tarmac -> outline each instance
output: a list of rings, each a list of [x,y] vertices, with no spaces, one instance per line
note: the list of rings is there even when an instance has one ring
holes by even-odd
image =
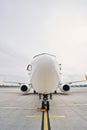
[[[39,96],[37,95],[32,94],[24,95],[20,92],[19,88],[0,88],[0,130],[41,130],[42,124],[42,112],[40,112],[41,102],[39,99]],[[87,130],[87,87],[73,87],[75,88],[71,88],[71,92],[70,93],[66,95],[61,93],[62,92],[58,92],[58,94],[54,94],[53,97],[54,98],[50,101],[50,105],[49,118],[50,122],[51,130]]]

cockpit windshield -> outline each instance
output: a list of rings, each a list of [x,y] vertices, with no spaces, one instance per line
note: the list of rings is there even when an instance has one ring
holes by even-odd
[[[42,54],[35,55],[33,58],[33,59],[38,57],[42,55],[47,55],[55,57],[57,56],[46,53],[40,53]]]

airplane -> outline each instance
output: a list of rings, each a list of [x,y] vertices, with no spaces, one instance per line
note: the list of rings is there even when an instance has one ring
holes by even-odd
[[[61,68],[57,61],[55,56],[50,54],[44,53],[34,56],[31,62],[32,63],[27,66],[27,70],[29,71],[30,79],[30,84],[28,85],[25,84],[20,87],[21,91],[24,93],[28,92],[29,91],[30,91],[31,86],[34,90],[34,94],[35,92],[39,92],[38,93],[40,100],[43,95],[42,108],[44,108],[44,106],[47,106],[47,109],[49,109],[49,105],[48,98],[52,99],[52,95],[55,91],[55,94],[58,87],[59,86],[60,86],[60,74],[61,74],[60,72]],[[64,92],[68,92],[70,90],[70,86],[68,85],[64,85],[59,88],[61,89],[60,90]]]
[[[31,89],[32,88],[34,89],[34,93],[37,93],[39,95],[39,99],[42,99],[42,109],[46,108],[48,110],[50,109],[49,100],[50,99],[52,99],[52,95],[55,93],[57,93],[57,89],[59,88],[61,92],[66,93],[68,93],[70,91],[72,82],[63,84],[61,82],[61,77],[60,79],[61,73],[61,64],[58,63],[56,57],[56,56],[46,53],[41,53],[43,54],[39,54],[35,56],[34,56],[31,62],[32,63],[27,66],[27,71],[29,72],[30,78],[30,83],[28,84],[24,84],[18,83],[21,84],[20,89],[24,94],[28,93]],[[79,81],[75,81],[75,83],[77,82],[81,82]],[[84,79],[83,81],[85,81]]]

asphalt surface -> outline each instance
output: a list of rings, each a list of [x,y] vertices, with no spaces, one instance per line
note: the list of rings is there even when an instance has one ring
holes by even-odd
[[[42,114],[39,109],[41,105],[41,101],[39,99],[38,95],[22,95],[19,90],[18,88],[0,88],[0,130],[41,130],[42,116]],[[65,95],[59,92],[58,94],[54,95],[53,94],[53,99],[54,100],[50,101],[50,109],[49,113],[50,119],[51,130],[87,130],[87,87],[85,88],[72,88],[70,93],[67,95]]]

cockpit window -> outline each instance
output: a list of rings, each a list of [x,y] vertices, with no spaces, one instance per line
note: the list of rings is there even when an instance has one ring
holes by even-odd
[[[40,53],[42,54],[35,55],[33,58],[33,59],[38,57],[39,56],[43,55],[47,55],[55,57],[57,56],[46,53]]]

